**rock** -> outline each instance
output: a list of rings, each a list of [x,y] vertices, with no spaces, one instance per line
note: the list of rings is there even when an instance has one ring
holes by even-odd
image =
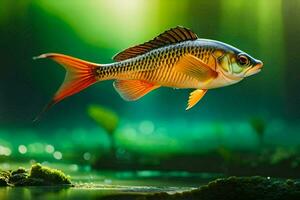
[[[16,170],[12,171],[11,175],[12,174],[13,175],[22,173],[26,173],[27,172],[25,168],[21,167],[20,167]]]
[[[19,182],[23,182],[24,180],[28,178],[28,173],[14,173],[16,174],[12,174],[9,178],[9,180],[8,178],[10,184],[15,185]]]
[[[5,178],[4,177],[0,177],[0,187],[3,186],[8,186],[8,184]]]
[[[30,177],[25,179],[21,179],[13,184],[15,185],[13,186],[44,186],[53,185],[55,184],[50,184],[46,181],[44,179],[34,178],[30,178]]]

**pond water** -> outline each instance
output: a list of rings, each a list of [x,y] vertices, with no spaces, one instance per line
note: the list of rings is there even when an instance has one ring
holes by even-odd
[[[139,171],[90,171],[87,166],[81,166],[64,164],[62,165],[53,165],[62,170],[67,174],[71,175],[71,179],[74,186],[70,187],[43,186],[39,187],[4,187],[0,188],[0,199],[29,199],[33,198],[44,199],[66,199],[99,198],[110,195],[129,193],[143,193],[166,192],[171,194],[177,192],[189,191],[209,182],[210,181],[223,176],[222,174],[194,173],[183,171],[145,171],[147,170]],[[24,166],[28,166],[27,162]]]

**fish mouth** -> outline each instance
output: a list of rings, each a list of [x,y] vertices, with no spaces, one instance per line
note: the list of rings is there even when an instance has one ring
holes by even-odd
[[[255,65],[255,66],[248,69],[245,73],[244,77],[246,77],[256,74],[260,72],[263,66],[263,62],[258,60]]]

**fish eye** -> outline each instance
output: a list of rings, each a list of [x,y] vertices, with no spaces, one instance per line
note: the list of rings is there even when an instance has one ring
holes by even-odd
[[[246,56],[242,54],[243,55],[239,55],[237,60],[240,66],[245,66],[249,64],[249,60]]]

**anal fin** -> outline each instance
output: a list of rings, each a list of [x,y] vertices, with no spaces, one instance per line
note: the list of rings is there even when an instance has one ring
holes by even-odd
[[[141,80],[116,80],[113,84],[115,89],[124,100],[131,101],[137,100],[153,90],[158,88],[161,86],[156,84]]]
[[[197,89],[192,92],[190,94],[188,102],[188,106],[187,106],[186,110],[188,110],[198,103],[200,101],[207,91],[207,89]]]

